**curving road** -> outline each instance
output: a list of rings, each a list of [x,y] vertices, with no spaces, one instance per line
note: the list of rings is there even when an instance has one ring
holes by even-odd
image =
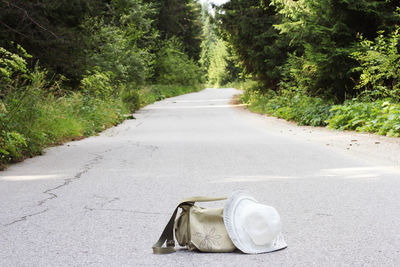
[[[368,152],[351,153],[353,148],[369,142],[399,149],[400,143],[394,139],[387,144],[368,136],[352,137],[348,135],[278,123],[230,105],[230,98],[239,91],[232,89],[207,89],[200,92],[168,99],[146,107],[135,114],[136,120],[130,120],[95,137],[48,149],[46,154],[15,165],[0,174],[0,266],[314,266],[400,266],[400,195],[399,154],[394,155],[391,162]],[[277,208],[283,220],[285,237],[289,247],[282,251],[260,255],[192,253],[182,250],[170,255],[152,255],[151,246],[158,238],[177,202],[185,197],[196,195],[227,196],[233,189],[245,189],[253,193],[256,199]],[[342,134],[351,143],[343,148],[337,141]]]

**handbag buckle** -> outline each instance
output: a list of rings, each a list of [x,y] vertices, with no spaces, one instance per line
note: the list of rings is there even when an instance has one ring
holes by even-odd
[[[167,244],[166,242],[167,247],[175,247],[175,241],[173,240],[167,240]]]

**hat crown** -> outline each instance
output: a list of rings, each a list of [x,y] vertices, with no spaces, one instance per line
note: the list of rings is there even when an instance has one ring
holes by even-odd
[[[280,217],[276,209],[270,206],[265,205],[257,203],[247,206],[243,215],[244,219],[244,223],[243,228],[250,238],[256,245],[261,246],[265,245],[270,244],[274,241],[281,231],[281,222]]]
[[[270,252],[285,248],[287,245],[281,232],[281,220],[279,215],[275,208],[261,204],[245,191],[239,190],[233,192],[225,204],[223,218],[228,234],[235,246],[243,252],[252,254]]]

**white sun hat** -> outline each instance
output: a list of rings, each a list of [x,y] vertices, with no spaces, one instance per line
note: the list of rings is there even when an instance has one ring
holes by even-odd
[[[275,208],[265,205],[259,203],[245,191],[234,191],[226,202],[223,213],[224,223],[228,233],[234,245],[240,250],[245,253],[253,254],[270,252],[282,249],[288,247],[281,232],[281,222],[280,217]]]

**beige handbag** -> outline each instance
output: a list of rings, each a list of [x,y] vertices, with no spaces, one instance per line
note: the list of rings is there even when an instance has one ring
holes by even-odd
[[[159,239],[153,247],[154,254],[166,254],[175,252],[174,232],[175,232],[175,236],[180,246],[187,247],[189,251],[212,252],[233,252],[236,248],[232,242],[226,230],[223,219],[223,208],[203,208],[195,205],[195,202],[208,202],[221,200],[225,200],[227,197],[218,198],[196,197],[186,199],[179,203],[172,216]],[[182,210],[177,220],[174,220],[180,207]],[[166,247],[162,247],[165,242],[166,242]]]

